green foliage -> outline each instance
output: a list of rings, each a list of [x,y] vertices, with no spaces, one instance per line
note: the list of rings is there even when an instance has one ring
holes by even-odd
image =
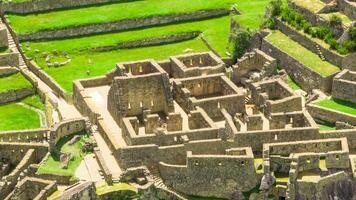
[[[349,42],[342,44],[338,43],[336,39],[334,37],[332,32],[330,28],[326,26],[314,26],[306,20],[305,20],[303,15],[288,7],[283,8],[280,14],[281,20],[296,28],[298,30],[303,30],[303,32],[310,35],[311,37],[316,38],[323,40],[328,44],[329,44],[331,49],[335,50],[339,53],[343,55],[347,54],[349,52],[354,52],[355,50],[353,44],[354,43]],[[330,19],[330,23],[335,26],[340,25],[342,24],[342,20],[339,16],[335,15],[331,15],[333,16]],[[356,34],[356,30],[355,33],[353,34]]]
[[[338,112],[348,113],[346,114],[356,115],[356,104],[354,103],[348,102],[343,100],[335,99],[326,99],[317,103],[317,105],[330,109],[340,111]]]
[[[338,16],[334,14],[330,17],[329,21],[330,25],[334,27],[340,26],[342,25],[342,21],[341,17]]]
[[[231,45],[232,51],[232,59],[235,60],[243,56],[247,50],[250,44],[251,36],[252,38],[252,34],[249,30],[241,29],[241,28],[237,30],[232,37]]]
[[[356,27],[353,27],[351,30],[351,37],[353,41],[356,41]]]

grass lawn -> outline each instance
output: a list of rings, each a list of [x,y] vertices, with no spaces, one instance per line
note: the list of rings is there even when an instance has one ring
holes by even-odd
[[[107,184],[99,186],[96,189],[96,194],[98,195],[102,195],[106,193],[109,193],[117,191],[130,191],[136,193],[138,192],[137,188],[126,183],[115,183],[111,186],[107,185]]]
[[[0,78],[0,93],[2,93],[6,92],[10,90],[17,90],[21,89],[32,88],[32,84],[19,72],[18,73],[8,76]]]
[[[312,12],[315,13],[322,9],[325,5],[325,3],[320,0],[290,0],[293,2],[297,5],[307,9]]]
[[[295,91],[301,89],[299,85],[290,77],[288,75],[288,83],[289,87],[293,89]]]
[[[349,17],[345,15],[340,12],[335,12],[333,13],[319,14],[320,16],[329,21],[332,16],[335,15],[341,18],[342,19],[342,23],[345,25],[348,25],[352,23],[352,21]]]
[[[155,38],[174,34],[197,31],[202,32],[204,36],[209,42],[219,53],[224,54],[228,43],[229,28],[230,22],[230,16],[225,16],[206,20],[189,22],[185,23],[180,23],[171,25],[154,27],[123,32],[102,34],[84,37],[59,40],[54,40],[42,42],[23,42],[22,45],[28,57],[40,57],[42,52],[50,52],[54,50],[61,52],[66,52],[69,56],[80,53],[80,51],[98,47],[109,46],[127,42],[141,40],[149,38]],[[34,51],[39,49],[40,53]]]
[[[354,115],[356,116],[356,104],[349,102],[341,100],[335,99],[327,99],[320,101],[316,104],[322,107],[329,108],[327,109],[337,110],[337,111],[349,114]]]
[[[26,104],[41,110],[45,110],[45,106],[41,101],[40,97],[36,95],[31,96],[27,97],[21,101]]]
[[[40,126],[40,119],[37,113],[22,106],[15,103],[9,103],[11,104],[0,105],[0,131],[11,130],[32,129],[41,127]],[[36,107],[43,107],[43,105],[37,96],[32,96],[20,101],[22,102],[29,105]]]
[[[277,47],[305,65],[314,71],[315,71],[326,77],[340,71],[340,69],[336,66],[326,61],[322,61],[318,55],[312,52],[305,48],[301,45],[294,41],[290,38],[279,31],[272,31],[274,32],[265,39]]]
[[[320,130],[323,131],[336,130],[336,127],[334,125],[328,124],[318,124]]]
[[[73,136],[69,137],[65,137],[59,140],[57,144],[58,149],[63,153],[71,153],[72,157],[73,157],[71,161],[70,161],[67,169],[63,169],[60,167],[60,163],[59,158],[54,155],[51,154],[43,163],[39,168],[37,172],[39,174],[52,174],[70,176],[74,176],[76,168],[79,166],[85,155],[85,153],[83,153],[81,149],[84,143],[89,137],[88,135],[81,133],[80,134],[82,135],[81,139],[74,144],[73,145],[69,145],[68,143]]]
[[[115,68],[115,64],[119,62],[130,61],[151,58],[158,60],[167,59],[168,57],[173,55],[184,54],[186,49],[189,48],[196,52],[208,51],[209,50],[200,39],[196,39],[183,42],[175,43],[167,45],[140,48],[128,49],[122,49],[106,52],[83,52],[75,55],[71,55],[72,61],[68,65],[56,68],[52,67],[51,68],[47,67],[44,58],[37,58],[37,63],[67,91],[72,93],[72,81],[77,79],[93,77],[102,75]],[[90,75],[87,75],[86,71],[90,71]]]
[[[195,1],[187,0],[146,0],[144,1],[132,1],[95,6],[56,11],[50,12],[25,15],[15,15],[9,14],[8,17],[16,32],[21,33],[25,33],[36,32],[42,30],[46,30],[57,29],[74,26],[109,22],[127,19],[150,17],[181,13],[187,13],[201,10],[214,9],[220,9],[222,8],[229,9],[231,5],[240,1],[236,0],[193,0]],[[245,1],[240,0],[241,3]]]

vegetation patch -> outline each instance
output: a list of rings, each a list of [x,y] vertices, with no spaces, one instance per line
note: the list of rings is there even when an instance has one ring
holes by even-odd
[[[33,87],[31,83],[19,72],[5,77],[0,77],[0,93],[9,92],[7,91],[13,90],[17,90],[31,88]]]
[[[37,172],[39,174],[53,174],[58,175],[69,176],[74,177],[75,171],[80,164],[86,154],[85,152],[82,152],[82,147],[87,140],[89,139],[89,135],[88,135],[84,133],[78,133],[80,134],[75,134],[81,136],[79,141],[76,142],[72,145],[69,144],[69,142],[74,136],[74,135],[61,138],[56,145],[58,149],[62,153],[70,153],[72,158],[69,162],[68,167],[65,169],[61,168],[60,165],[59,155],[55,155],[54,153],[51,153],[47,159],[40,166]]]
[[[317,55],[305,48],[301,45],[279,31],[273,31],[270,35],[266,37],[267,41],[268,41],[278,48],[285,52],[311,69],[321,74],[321,75],[326,77],[331,75],[340,71],[340,69],[336,66],[326,61],[321,60],[321,58]]]
[[[290,0],[293,2],[297,5],[306,9],[314,13],[316,13],[320,10],[325,7],[326,4],[320,0]]]
[[[24,107],[20,105],[15,102],[7,104],[3,105],[0,105],[0,129],[1,131],[10,130],[15,130],[30,129],[39,128],[40,126],[40,120],[39,116],[36,112]],[[31,106],[39,108],[44,107],[38,96],[33,96],[23,99],[21,102]]]
[[[356,104],[342,100],[336,99],[327,99],[317,102],[317,105],[324,107],[328,109],[335,110],[340,112],[349,114],[354,115],[356,115]]]
[[[196,11],[216,9],[229,9],[232,4],[236,3],[236,0],[201,0],[197,1],[185,0],[167,0],[163,1],[159,0],[147,0],[143,1],[132,1],[102,5],[96,5],[88,7],[56,11],[51,12],[25,15],[14,15],[10,14],[7,16],[13,26],[14,30],[19,33],[28,33],[37,32],[43,30],[51,30],[77,26],[110,22],[128,19],[143,18],[155,16],[160,16],[183,13],[188,13]]]

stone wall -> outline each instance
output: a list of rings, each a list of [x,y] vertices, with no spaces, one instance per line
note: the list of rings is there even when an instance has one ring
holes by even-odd
[[[338,7],[340,8],[345,15],[347,15],[350,19],[355,20],[356,20],[356,2],[355,2],[352,0],[337,0]]]
[[[101,4],[110,3],[121,2],[123,1],[113,0],[79,0],[75,1],[69,0],[60,0],[56,1],[52,0],[35,0],[31,1],[19,2],[14,2],[2,3],[0,7],[0,11],[3,12],[12,13],[25,14],[37,12],[42,12],[46,11],[62,9],[66,8],[79,7]]]
[[[7,31],[6,26],[2,25],[0,25],[0,48],[8,47],[8,42]]]
[[[334,99],[339,99],[351,102],[356,103],[356,72],[348,71],[349,70],[344,70],[336,76],[335,77],[333,83],[332,95]]]
[[[196,38],[202,32],[194,31],[192,32],[188,32],[169,35],[167,35],[155,38],[148,38],[140,40],[126,42],[110,46],[107,46],[97,47],[90,50],[95,51],[100,51],[98,52],[106,51],[110,51],[118,49],[131,48],[143,47],[147,46],[160,45],[188,40],[190,40]]]
[[[7,66],[18,67],[19,65],[19,54],[17,53],[7,53],[3,54],[0,54],[0,66]]]
[[[39,129],[24,130],[12,131],[8,131],[0,132],[0,141],[3,142],[41,142],[47,140],[47,136],[49,131],[49,129],[43,128]]]
[[[284,22],[277,18],[275,18],[277,25],[278,29],[283,33],[309,50],[316,54],[318,54],[318,52],[317,45],[327,61],[337,66],[342,67],[343,67],[343,61],[345,57],[341,55],[334,51],[328,49],[321,45],[320,45],[308,36],[296,30],[295,29]]]
[[[54,200],[68,200],[66,199],[75,200],[92,200],[96,199],[95,186],[93,182],[87,181],[76,185],[70,188],[65,190],[59,197],[54,198]]]
[[[2,93],[0,93],[0,104],[3,104],[16,101],[32,95],[35,94],[35,89],[33,88],[24,88],[26,89],[10,90],[9,91]]]
[[[303,64],[294,58],[290,56],[286,53],[274,46],[266,40],[264,38],[262,41],[262,45],[261,49],[266,53],[271,56],[278,59],[279,64],[284,68],[287,72],[303,89],[303,90],[310,91],[317,88],[321,89],[323,91],[327,92],[331,91],[332,85],[332,79],[335,74],[327,77],[322,77],[318,72],[313,71]]]
[[[53,90],[57,96],[60,96],[67,100],[67,101],[71,99],[71,98],[61,86],[51,77],[43,70],[39,67],[37,65],[34,61],[30,61],[26,59],[26,63],[29,69],[36,75]]]
[[[178,14],[162,16],[157,16],[145,18],[127,19],[122,20],[114,22],[103,23],[99,24],[91,24],[54,30],[45,30],[33,33],[23,34],[19,34],[18,38],[21,41],[39,40],[46,39],[62,38],[102,33],[104,32],[121,31],[136,28],[150,26],[168,24],[177,22],[195,20],[225,15],[229,14],[229,10],[223,9],[217,9],[215,10],[208,10],[198,11],[190,13]]]
[[[95,157],[97,161],[97,162],[99,165],[101,170],[102,170],[104,177],[105,181],[109,184],[112,184],[112,174],[109,169],[99,148],[95,148],[94,151]]]
[[[85,130],[86,125],[85,120],[85,118],[80,118],[76,119],[72,119],[61,121],[61,122],[54,125],[52,129],[51,127],[49,143],[54,144],[55,144],[62,138]]]
[[[345,122],[350,123],[348,124],[356,125],[356,118],[355,116],[350,114],[344,113],[334,110],[329,109],[319,106],[315,104],[308,104],[307,107],[308,112],[309,112],[312,117],[329,123],[334,124],[338,121]]]

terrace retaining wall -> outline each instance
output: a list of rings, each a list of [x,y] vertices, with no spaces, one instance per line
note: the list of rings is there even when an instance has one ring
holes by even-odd
[[[350,19],[355,20],[356,20],[356,2],[353,1],[353,2],[349,0],[337,0],[338,7],[342,10],[344,14],[348,16]]]
[[[16,101],[31,95],[34,95],[35,93],[35,89],[33,88],[23,88],[25,89],[14,90],[10,90],[4,93],[0,93],[0,104],[3,104]]]
[[[317,46],[319,46],[322,53],[327,61],[337,66],[342,67],[343,63],[344,56],[338,54],[328,49],[327,49],[320,45],[316,42],[309,38],[304,36],[303,34],[286,24],[279,19],[275,18],[277,26],[280,31],[289,37],[303,46],[318,55],[318,51]]]
[[[61,38],[78,36],[94,34],[116,31],[121,31],[135,28],[174,23],[178,22],[195,20],[221,16],[228,15],[230,11],[226,9],[217,9],[213,10],[205,10],[188,13],[168,15],[164,16],[158,16],[143,18],[127,19],[111,22],[106,23],[92,24],[82,25],[74,27],[68,27],[60,29],[54,30],[45,30],[33,33],[21,34],[20,33],[18,37],[20,41],[26,41],[48,39]]]
[[[37,76],[47,85],[52,89],[57,96],[60,96],[67,100],[67,101],[72,99],[71,98],[61,86],[51,77],[46,73],[39,67],[37,65],[34,61],[30,61],[26,59],[26,62],[29,69]]]
[[[308,111],[312,117],[329,123],[334,124],[338,121],[344,122],[348,123],[352,125],[356,125],[356,116],[350,114],[344,113],[334,110],[329,109],[313,104],[308,104],[306,107]]]
[[[270,43],[264,38],[262,41],[261,50],[267,54],[277,59],[282,68],[286,70],[289,75],[304,89],[302,90],[310,91],[314,89],[318,88],[325,92],[330,92],[332,87],[332,80],[335,74],[331,75],[327,77],[324,77],[318,73],[310,69],[306,66],[297,60],[281,50]]]
[[[0,132],[0,141],[3,142],[41,142],[45,140],[47,140],[49,129],[45,128],[42,128],[38,129],[20,130],[12,131],[8,131]]]
[[[198,37],[201,32],[197,31],[193,31],[195,32],[190,32],[174,34],[155,38],[148,38],[140,40],[133,41],[127,42],[122,43],[109,46],[106,46],[94,48],[90,49],[93,51],[110,51],[118,49],[129,48],[143,47],[147,46],[158,45],[176,42],[188,40]]]
[[[34,0],[32,1],[22,2],[16,3],[10,2],[6,3],[2,3],[0,6],[0,10],[2,13],[7,12],[12,13],[25,14],[37,12],[42,12],[46,11],[62,9],[67,8],[80,7],[98,4],[112,3],[119,2],[124,2],[126,1],[112,0],[74,0],[76,1],[70,0]]]

